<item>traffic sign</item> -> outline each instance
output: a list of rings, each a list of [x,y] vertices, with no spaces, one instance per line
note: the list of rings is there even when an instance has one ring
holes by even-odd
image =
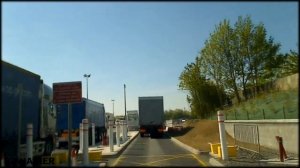
[[[53,100],[54,104],[73,103],[80,103],[82,100],[82,86],[81,81],[78,81],[74,82],[69,82],[53,83]]]

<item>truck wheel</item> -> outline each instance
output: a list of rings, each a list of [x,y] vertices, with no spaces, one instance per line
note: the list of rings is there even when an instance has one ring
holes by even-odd
[[[140,137],[144,137],[144,134],[142,133],[140,133]]]

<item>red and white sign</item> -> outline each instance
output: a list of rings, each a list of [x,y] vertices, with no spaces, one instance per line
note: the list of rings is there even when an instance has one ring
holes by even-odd
[[[80,103],[82,100],[82,86],[81,81],[77,81],[79,82],[67,82],[57,83],[53,83],[53,102],[54,104],[73,103]]]

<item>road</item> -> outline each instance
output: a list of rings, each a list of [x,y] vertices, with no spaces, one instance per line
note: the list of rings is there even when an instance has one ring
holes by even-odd
[[[137,167],[152,166],[166,167],[175,166],[184,166],[182,167],[191,166],[196,167],[203,166],[207,166],[198,156],[182,148],[172,141],[169,136],[165,135],[163,138],[155,139],[148,137],[141,138],[138,134],[137,139],[134,139],[131,143],[117,158],[111,159],[108,164],[109,167],[120,166],[125,166],[132,167],[139,166]]]

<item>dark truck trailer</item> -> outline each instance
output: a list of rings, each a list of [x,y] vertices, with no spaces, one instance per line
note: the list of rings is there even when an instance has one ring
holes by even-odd
[[[52,105],[52,89],[43,83],[40,76],[24,69],[4,61],[2,61],[2,74],[1,109],[1,147],[6,161],[14,159],[20,159],[25,157],[26,153],[26,134],[27,124],[32,123],[33,125],[33,156],[50,155],[54,147],[55,133],[55,110]]]
[[[139,122],[140,128],[139,132],[141,137],[144,137],[145,134],[150,134],[151,137],[161,137],[163,136],[164,126],[164,112],[163,97],[161,96],[157,96],[153,97],[139,97]]]
[[[82,98],[82,102],[80,103],[74,103],[71,105],[72,121],[72,142],[78,144],[79,142],[79,132],[80,122],[81,124],[83,119],[87,118],[89,123],[89,144],[93,143],[92,142],[91,129],[91,123],[95,123],[95,143],[99,143],[102,139],[102,135],[106,132],[105,125],[105,109],[103,104],[84,98]],[[57,104],[56,106],[57,112],[57,116],[56,129],[58,133],[59,141],[58,148],[67,148],[68,138],[68,105],[66,104]]]

